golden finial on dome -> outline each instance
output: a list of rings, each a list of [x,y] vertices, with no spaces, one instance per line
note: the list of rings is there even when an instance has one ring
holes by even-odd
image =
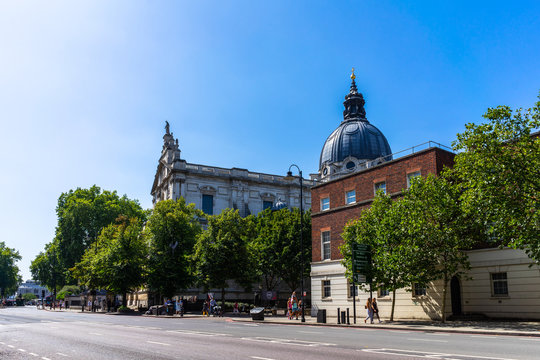
[[[352,69],[352,73],[350,77],[353,81],[354,81],[356,77],[354,73],[354,66]]]

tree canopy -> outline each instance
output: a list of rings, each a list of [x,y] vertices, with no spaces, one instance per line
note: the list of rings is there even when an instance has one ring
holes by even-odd
[[[125,195],[121,197],[114,191],[102,191],[97,185],[87,189],[78,188],[61,194],[58,200],[56,211],[58,219],[55,237],[47,247],[44,253],[39,254],[32,265],[34,277],[42,281],[50,287],[53,285],[47,274],[43,273],[43,269],[48,266],[55,266],[54,286],[59,287],[73,282],[69,269],[80,261],[86,249],[94,243],[103,228],[113,223],[120,216],[133,217],[145,220],[146,214],[140,206],[138,201],[129,199]]]
[[[221,288],[223,302],[226,289],[228,285],[227,280],[235,280],[238,284],[248,287],[255,278],[256,273],[253,269],[252,263],[248,253],[247,245],[250,239],[254,237],[254,219],[252,215],[242,219],[237,210],[225,209],[220,215],[208,216],[208,228],[198,236],[194,256],[196,282],[206,288]]]
[[[489,108],[484,117],[486,121],[480,124],[467,124],[464,132],[458,135],[453,147],[459,152],[455,159],[454,174],[463,186],[461,197],[464,210],[473,216],[485,229],[487,236],[497,243],[525,250],[529,256],[538,262],[540,258],[540,214],[540,138],[538,133],[532,134],[540,129],[540,100],[533,107],[525,111],[521,109],[513,111],[507,106],[500,106],[496,108]]]
[[[175,201],[170,200],[161,201],[156,204],[144,230],[148,245],[148,285],[150,290],[167,297],[172,297],[178,291],[186,288],[192,284],[191,258],[197,236],[202,230],[199,220],[203,215],[201,211],[195,208],[193,204],[187,204],[182,197]]]
[[[16,264],[17,260],[21,260],[21,257],[17,250],[7,247],[4,242],[0,242],[0,287],[1,291],[0,295],[5,296],[15,293],[18,287],[22,280],[20,275],[18,266]]]
[[[98,238],[97,248],[88,248],[85,252],[82,259],[73,269],[73,274],[82,284],[94,289],[104,289],[113,293],[123,294],[123,304],[126,304],[126,293],[132,291],[143,285],[146,266],[147,249],[146,244],[141,235],[142,223],[139,219],[133,218],[119,217],[116,223],[104,228]]]
[[[300,211],[297,207],[291,210],[285,209],[274,211],[268,209],[258,214],[256,221],[255,237],[249,243],[249,252],[258,275],[262,276],[266,284],[266,289],[274,289],[281,278],[289,286],[292,291],[298,288],[301,280],[302,261],[300,238]],[[302,233],[304,249],[304,265],[305,275],[309,276],[311,253],[311,218],[309,210],[303,214],[303,229]]]

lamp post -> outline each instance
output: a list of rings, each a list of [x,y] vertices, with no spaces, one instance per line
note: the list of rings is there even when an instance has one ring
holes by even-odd
[[[294,164],[289,166],[289,170],[285,179],[290,180],[295,178],[292,173],[291,168],[295,166],[299,173],[300,195],[300,234],[301,256],[301,305],[302,311],[301,322],[305,322],[305,313],[304,290],[304,271],[305,273],[304,264],[304,257],[303,234],[303,181],[302,172],[298,166]]]

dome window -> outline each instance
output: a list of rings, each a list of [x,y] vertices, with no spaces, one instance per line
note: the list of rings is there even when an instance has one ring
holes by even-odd
[[[348,163],[347,161],[346,168],[349,170],[353,170],[356,166],[356,165],[353,161],[349,161]]]

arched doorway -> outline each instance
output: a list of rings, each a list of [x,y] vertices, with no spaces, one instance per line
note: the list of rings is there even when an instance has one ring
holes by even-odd
[[[461,299],[461,292],[459,279],[457,276],[453,276],[451,280],[451,294],[452,312],[453,316],[458,316],[462,314]]]

